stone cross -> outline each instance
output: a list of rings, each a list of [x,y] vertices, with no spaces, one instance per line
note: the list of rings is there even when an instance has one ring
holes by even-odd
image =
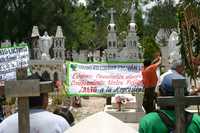
[[[175,106],[176,120],[176,133],[185,133],[185,122],[184,124],[185,118],[184,112],[185,110],[185,106],[188,105],[199,105],[200,103],[200,96],[184,96],[184,91],[186,87],[186,80],[184,79],[175,79],[172,81],[173,87],[175,90],[175,96],[171,96],[159,97],[157,99],[157,104],[159,105],[166,106],[173,105]]]
[[[114,13],[116,13],[116,11],[112,8],[107,12],[111,14],[111,19],[110,23],[114,23]]]
[[[29,97],[34,96],[39,96],[41,92],[42,93],[46,93],[49,92],[53,90],[53,85],[51,81],[41,82],[38,80],[23,80],[21,79],[25,79],[27,74],[26,73],[26,69],[19,69],[17,72],[17,79],[19,79],[20,80],[12,81],[6,81],[5,84],[5,96],[8,97],[18,97],[18,127],[19,133],[30,133],[30,128],[29,109]]]

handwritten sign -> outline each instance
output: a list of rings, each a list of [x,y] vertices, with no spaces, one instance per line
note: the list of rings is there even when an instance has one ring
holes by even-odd
[[[20,68],[27,67],[28,65],[29,57],[29,53],[28,46],[20,46],[18,47],[1,48],[0,51],[0,81],[11,80],[16,79],[16,68]]]
[[[73,63],[71,62],[67,64],[67,73],[68,71],[67,80],[67,85],[66,89],[70,95],[89,95],[120,94],[124,94],[142,92],[143,90],[142,76],[141,71],[142,67],[142,63],[133,63],[123,64],[125,63],[117,64],[105,64],[107,63],[101,64],[89,64]]]

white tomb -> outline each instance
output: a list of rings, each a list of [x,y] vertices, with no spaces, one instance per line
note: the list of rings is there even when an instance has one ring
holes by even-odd
[[[134,123],[139,122],[140,118],[144,116],[145,114],[144,109],[143,111],[142,105],[143,95],[138,93],[134,96],[133,96],[130,94],[118,94],[122,97],[127,97],[125,98],[130,99],[123,105],[122,103],[121,108],[121,109],[122,110],[118,111],[116,99],[115,98],[117,97],[112,97],[111,104],[112,105],[106,105],[104,109],[104,111],[108,113],[122,121],[128,123]]]
[[[104,50],[104,56],[106,56],[106,61],[140,61],[142,56],[142,52],[140,48],[139,39],[136,32],[136,24],[134,19],[135,13],[135,4],[133,3],[130,10],[131,18],[131,20],[128,26],[129,32],[128,30],[128,34],[123,45],[123,47],[119,47],[118,44],[119,43],[117,35],[116,25],[114,22],[114,16],[115,10],[111,8],[110,12],[111,14],[111,18],[110,22],[108,26],[107,45],[107,49]],[[105,60],[105,57],[102,59]]]

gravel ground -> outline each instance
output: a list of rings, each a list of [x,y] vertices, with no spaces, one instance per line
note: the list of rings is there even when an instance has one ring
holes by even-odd
[[[103,111],[104,109],[104,107],[106,103],[106,98],[100,97],[89,97],[89,99],[87,99],[81,98],[81,101],[82,107],[77,108],[73,108],[73,112],[76,122],[78,122],[87,117],[97,112]]]

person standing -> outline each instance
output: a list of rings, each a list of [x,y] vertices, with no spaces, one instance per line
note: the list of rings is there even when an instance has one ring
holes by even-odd
[[[144,68],[142,72],[143,81],[144,89],[143,108],[144,107],[146,114],[151,112],[155,110],[155,100],[156,96],[155,92],[155,88],[157,84],[158,79],[157,74],[156,72],[158,67],[160,66],[161,62],[161,58],[162,57],[158,56],[153,60],[152,64],[151,61],[149,59],[145,59],[143,63],[144,64]]]
[[[48,101],[48,93],[41,93],[40,96],[37,96],[29,97],[30,116],[30,133],[62,133],[66,131],[70,126],[68,122],[61,116],[54,114],[51,112],[47,111]],[[5,118],[0,125],[0,133],[18,133],[18,113],[15,113]],[[45,81],[36,73],[29,77],[29,79],[40,79],[40,81]]]
[[[46,110],[46,109],[48,102],[48,94],[44,93],[39,96],[35,97],[31,97],[29,98],[30,114],[30,133],[62,133],[67,130],[70,126],[68,122],[62,117]],[[4,119],[0,125],[0,133],[18,133],[18,113],[15,113]]]
[[[175,112],[175,108],[173,105],[165,106],[160,105],[160,109],[159,112],[155,111],[147,114],[140,120],[139,127],[139,133],[167,133],[172,132],[174,131],[176,127],[175,125],[176,117]],[[175,91],[172,85],[172,80],[175,79],[185,79],[185,77],[183,75],[185,70],[184,65],[182,61],[175,61],[172,66],[170,70],[161,75],[161,79],[159,85],[159,95],[164,97],[165,96],[174,96]],[[185,124],[186,122],[187,126],[185,130],[186,133],[199,133],[200,131],[200,118],[198,114],[194,114],[187,112],[186,113],[186,119]],[[187,88],[185,88],[185,95],[193,95],[200,91],[199,90],[189,93],[187,90]]]
[[[5,100],[4,91],[4,87],[2,86],[0,86],[0,123],[3,121],[4,117],[4,112],[3,107]]]

